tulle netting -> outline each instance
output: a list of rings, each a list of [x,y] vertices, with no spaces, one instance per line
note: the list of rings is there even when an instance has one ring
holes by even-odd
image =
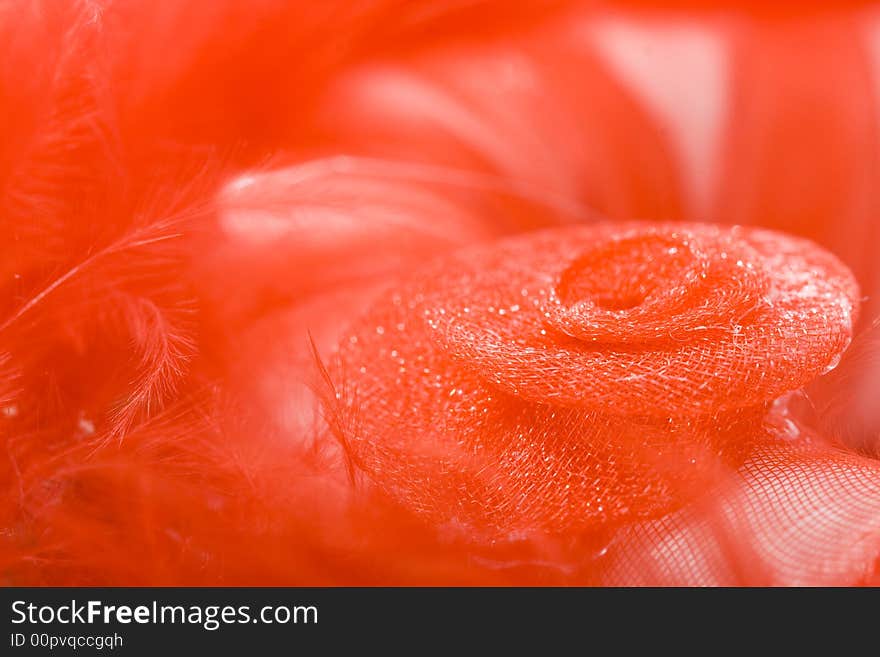
[[[835,365],[851,338],[859,291],[851,274],[834,256],[805,240],[762,229],[708,225],[627,223],[552,229],[466,250],[431,265],[388,293],[343,337],[333,372],[336,399],[329,414],[353,464],[389,495],[443,529],[481,539],[516,538],[536,532],[567,534],[610,530],[627,523],[666,516],[714,485],[722,473],[740,469],[757,444],[781,440],[777,415],[786,395]]]

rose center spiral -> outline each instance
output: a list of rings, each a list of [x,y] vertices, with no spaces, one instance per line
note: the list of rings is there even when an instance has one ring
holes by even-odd
[[[600,245],[579,257],[561,274],[556,287],[557,300],[564,306],[569,307],[584,303],[593,307],[595,311],[615,313],[634,309],[644,304],[658,289],[665,291],[671,286],[676,286],[688,282],[688,270],[693,268],[694,256],[686,241],[667,235],[647,234],[615,240]]]

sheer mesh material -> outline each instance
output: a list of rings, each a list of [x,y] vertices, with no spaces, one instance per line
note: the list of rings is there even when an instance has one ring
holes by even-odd
[[[626,528],[606,551],[607,561],[591,564],[590,571],[596,583],[618,585],[701,586],[705,585],[748,586],[827,586],[877,583],[877,556],[880,551],[880,468],[876,461],[835,450],[808,438],[789,443],[770,439],[758,445],[740,471],[693,504],[664,518]]]
[[[725,474],[747,466],[757,446],[784,439],[784,403],[770,404],[833,366],[850,341],[858,290],[851,274],[837,259],[808,241],[764,230],[692,224],[604,224],[546,231],[463,252],[430,267],[378,303],[343,339],[337,365],[338,429],[353,461],[390,495],[438,525],[481,538],[516,537],[537,531],[568,534],[612,529],[635,521],[665,516],[706,491]]]

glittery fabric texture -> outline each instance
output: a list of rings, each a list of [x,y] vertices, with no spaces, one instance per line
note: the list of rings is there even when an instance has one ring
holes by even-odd
[[[376,304],[341,340],[332,415],[350,458],[394,498],[443,527],[492,540],[545,532],[565,534],[603,530],[669,513],[709,488],[723,470],[734,470],[769,432],[764,423],[771,403],[830,368],[851,341],[859,289],[847,268],[829,253],[806,241],[766,230],[698,224],[599,224],[544,231],[465,251],[429,266]]]

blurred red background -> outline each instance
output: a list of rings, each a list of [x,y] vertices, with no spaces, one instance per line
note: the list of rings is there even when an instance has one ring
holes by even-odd
[[[0,266],[0,440],[0,581],[10,584],[848,584],[874,581],[880,545],[878,361],[880,85],[880,7],[875,3],[737,3],[544,2],[252,1],[42,1],[9,2],[0,7],[0,217],[4,233]],[[795,459],[739,474],[724,493],[707,492],[694,514],[598,536],[560,536],[490,545],[448,539],[361,479],[326,426],[315,356],[327,361],[344,330],[379,292],[425,261],[465,246],[532,229],[602,220],[715,222],[769,227],[811,239],[840,257],[853,271],[865,295],[855,344],[839,368],[798,396],[792,407],[807,450]]]

